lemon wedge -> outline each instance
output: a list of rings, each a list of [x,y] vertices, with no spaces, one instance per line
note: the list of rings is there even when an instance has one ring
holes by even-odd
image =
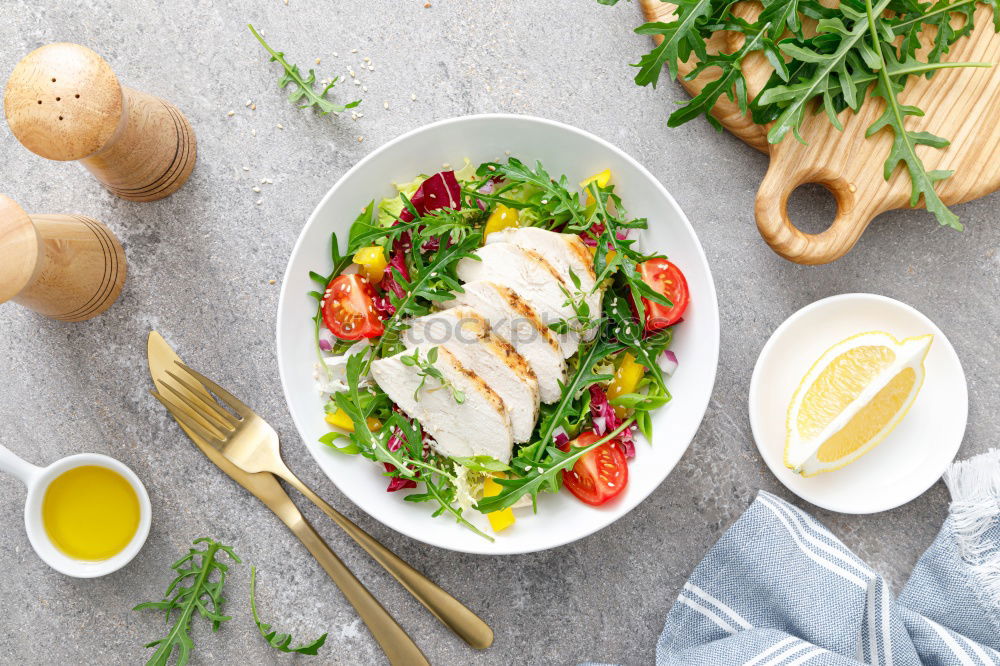
[[[785,466],[806,477],[838,469],[854,461],[883,441],[905,416],[919,392],[925,376],[924,361],[933,339],[933,334],[898,340],[888,333],[875,331],[855,335],[831,347],[813,365],[798,386],[789,406],[786,424]]]

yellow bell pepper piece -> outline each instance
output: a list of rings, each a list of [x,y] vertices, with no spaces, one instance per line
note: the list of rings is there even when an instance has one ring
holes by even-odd
[[[519,214],[517,210],[506,206],[502,204],[498,204],[496,208],[489,217],[485,226],[484,234],[487,235],[506,228],[519,226]]]
[[[379,246],[368,246],[358,250],[354,256],[353,261],[361,266],[363,272],[370,282],[377,285],[382,279],[387,263],[383,248]]]
[[[634,393],[638,384],[645,372],[646,368],[635,361],[635,357],[627,351],[623,356],[607,391],[607,398],[611,400],[621,395]],[[613,406],[614,411],[619,418],[624,418],[627,412],[627,408],[620,406]]]
[[[515,517],[511,508],[504,509],[486,514],[489,521],[494,532],[499,532],[513,525],[515,521]],[[484,496],[489,497],[498,495],[502,491],[502,486],[495,481],[493,477],[487,477],[484,483]],[[503,473],[498,473],[495,477],[504,478]]]
[[[580,182],[580,187],[586,190],[591,182],[595,182],[597,186],[602,188],[607,186],[610,181],[612,175],[610,169],[606,169]],[[595,202],[588,190],[586,200],[586,206],[589,206],[595,203]]]
[[[340,428],[349,432],[354,432],[355,428],[353,422],[344,410],[339,409],[335,412],[326,414],[325,419],[328,424]],[[367,417],[367,422],[369,430],[375,432],[381,429],[381,422],[377,419],[373,417]]]
[[[612,175],[610,169],[606,169],[580,182],[580,187],[587,188],[591,182],[595,182],[600,187],[606,187],[610,181]]]

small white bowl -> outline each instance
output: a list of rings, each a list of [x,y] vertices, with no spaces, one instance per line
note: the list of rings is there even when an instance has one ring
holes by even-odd
[[[24,514],[25,526],[30,543],[41,559],[58,572],[77,578],[92,578],[107,575],[123,567],[131,561],[144,545],[149,532],[151,520],[151,509],[148,494],[142,483],[132,470],[119,461],[104,455],[87,453],[72,455],[61,459],[44,468],[37,467],[17,457],[5,448],[0,446],[0,471],[8,471],[26,484],[28,490]],[[42,507],[44,498],[50,483],[64,472],[80,466],[101,466],[115,471],[128,481],[137,497],[140,511],[138,528],[131,540],[123,550],[108,559],[93,561],[75,559],[65,554],[53,544],[47,533],[42,520]]]
[[[277,357],[285,397],[298,431],[321,468],[349,499],[387,526],[422,542],[452,550],[493,555],[532,552],[555,547],[580,539],[617,520],[647,497],[668,475],[693,439],[705,412],[714,384],[719,348],[719,319],[715,288],[705,255],[690,223],[666,189],[639,163],[603,139],[565,124],[533,117],[498,114],[460,117],[431,124],[389,142],[359,162],[335,183],[313,212],[294,246],[282,283],[277,320]],[[648,218],[651,226],[639,237],[644,248],[665,252],[685,273],[692,298],[681,325],[676,327],[673,347],[681,364],[667,382],[674,400],[653,414],[654,443],[638,442],[636,459],[629,464],[629,483],[623,494],[603,507],[591,508],[566,492],[540,495],[538,515],[519,509],[515,525],[497,535],[493,544],[446,517],[432,517],[433,506],[403,501],[404,492],[388,493],[381,467],[359,456],[341,455],[317,441],[329,428],[324,421],[323,402],[312,378],[316,361],[311,320],[317,304],[306,294],[317,287],[308,276],[310,270],[326,274],[330,269],[330,233],[335,231],[344,244],[351,221],[372,200],[396,195],[392,182],[410,182],[420,173],[431,174],[443,170],[443,162],[459,169],[467,158],[476,164],[489,160],[504,160],[507,153],[532,166],[538,159],[552,176],[567,175],[571,184],[609,167],[618,193],[631,216]]]
[[[750,386],[749,415],[755,442],[769,469],[789,490],[812,504],[833,511],[851,514],[866,514],[892,509],[916,498],[936,482],[955,458],[963,438],[968,414],[968,396],[965,376],[956,352],[943,332],[928,318],[910,306],[881,295],[855,293],[829,297],[806,306],[781,323],[764,346],[755,366]],[[809,368],[828,348],[852,335],[875,330],[888,332],[898,339],[931,333],[935,336],[925,361],[925,382],[907,415],[887,438],[866,455],[838,470],[805,478],[786,468],[783,461],[787,409],[797,386]]]

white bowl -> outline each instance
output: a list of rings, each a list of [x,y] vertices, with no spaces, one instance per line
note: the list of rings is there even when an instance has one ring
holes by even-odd
[[[910,306],[890,298],[874,294],[852,293],[825,298],[800,309],[777,328],[760,353],[751,381],[749,399],[750,420],[757,447],[772,473],[792,492],[814,505],[840,513],[863,514],[893,509],[919,496],[938,480],[955,457],[963,439],[968,411],[966,378],[957,355],[944,333],[928,318]],[[787,407],[803,375],[829,347],[855,334],[878,330],[888,332],[898,339],[930,333],[935,335],[925,361],[925,379],[914,405],[893,432],[873,450],[843,468],[805,479],[783,465]]]
[[[539,551],[575,541],[615,521],[641,502],[665,479],[693,439],[706,409],[713,388],[718,358],[719,323],[716,293],[706,258],[692,227],[667,190],[640,164],[607,142],[582,130],[544,119],[510,115],[481,115],[455,118],[431,124],[393,140],[361,160],[332,187],[311,215],[295,244],[282,283],[277,322],[277,352],[282,385],[293,420],[316,462],[347,497],[387,526],[425,543],[456,551],[487,554],[507,554]],[[431,505],[403,502],[403,492],[387,493],[382,468],[361,457],[339,454],[316,441],[330,429],[324,422],[323,402],[314,385],[313,317],[316,302],[306,293],[315,288],[308,275],[310,270],[326,274],[330,269],[329,235],[335,231],[344,244],[350,223],[369,201],[395,195],[392,182],[408,182],[418,175],[439,172],[444,162],[459,168],[467,157],[474,163],[505,159],[506,151],[531,166],[539,159],[552,176],[566,174],[572,184],[609,167],[617,190],[631,216],[650,218],[650,227],[641,238],[644,247],[664,252],[686,273],[692,301],[675,333],[674,347],[680,366],[667,383],[674,399],[653,416],[655,443],[638,442],[636,459],[629,466],[629,484],[621,497],[600,508],[587,507],[567,492],[540,495],[538,514],[519,509],[517,523],[490,542],[444,516],[433,518]]]

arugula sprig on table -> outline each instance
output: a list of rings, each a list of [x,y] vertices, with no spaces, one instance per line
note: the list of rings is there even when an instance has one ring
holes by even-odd
[[[897,102],[910,76],[931,76],[939,69],[961,67],[987,67],[991,64],[940,62],[953,44],[973,30],[976,9],[981,3],[992,7],[994,29],[1000,33],[1000,2],[996,0],[938,0],[932,3],[915,0],[842,0],[837,7],[828,7],[816,0],[762,0],[763,9],[753,21],[734,15],[732,0],[672,0],[676,6],[674,21],[646,23],[635,30],[638,34],[661,36],[663,41],[637,62],[636,84],[656,86],[664,68],[671,79],[679,79],[680,65],[695,57],[699,63],[685,77],[688,81],[709,71],[717,73],[697,95],[672,113],[667,124],[674,127],[703,115],[720,131],[723,125],[710,114],[723,93],[758,124],[770,124],[767,136],[769,143],[781,142],[789,132],[803,142],[799,131],[806,114],[818,105],[837,129],[843,129],[838,115],[847,108],[857,112],[870,96],[883,99],[887,110],[867,131],[868,137],[882,130],[893,132],[894,138],[884,173],[886,180],[902,165],[911,179],[911,207],[922,200],[941,225],[961,230],[962,224],[937,196],[933,186],[951,172],[928,171],[914,149],[918,144],[943,149],[949,141],[929,133],[906,131],[905,117],[923,115],[923,111]],[[751,101],[742,65],[752,53],[762,53],[775,70],[759,94]],[[743,35],[741,46],[731,53],[707,53],[706,42],[722,32]],[[931,45],[924,61],[916,57],[922,43]],[[934,29],[932,38],[922,36],[929,27]],[[602,4],[615,5],[619,0],[599,0]]]
[[[136,606],[132,610],[162,610],[169,624],[173,618],[173,624],[165,637],[149,643],[143,647],[157,647],[146,666],[165,666],[176,650],[178,666],[186,664],[195,645],[190,635],[192,618],[197,614],[211,621],[212,631],[217,631],[222,623],[232,618],[221,613],[225,600],[222,595],[228,569],[227,565],[215,558],[220,554],[225,554],[238,564],[241,560],[231,548],[208,538],[194,539],[193,546],[205,544],[204,550],[193,547],[170,567],[178,574],[169,585],[161,601],[143,603]]]
[[[301,109],[315,108],[319,110],[320,115],[326,115],[332,112],[339,113],[358,106],[362,100],[357,100],[344,104],[336,104],[325,96],[336,84],[340,80],[339,76],[332,78],[318,94],[313,87],[316,81],[316,75],[314,70],[310,68],[307,76],[303,75],[297,65],[288,63],[284,57],[284,53],[273,49],[255,29],[252,25],[248,24],[249,30],[269,54],[271,62],[277,62],[283,67],[284,73],[278,82],[278,87],[283,89],[292,84],[294,88],[287,98]]]
[[[324,645],[328,635],[326,632],[313,641],[295,647],[291,647],[292,635],[285,633],[279,633],[261,620],[258,613],[256,602],[256,567],[251,566],[250,583],[250,605],[253,619],[261,635],[271,647],[281,652],[308,655],[317,655],[320,647]]]

